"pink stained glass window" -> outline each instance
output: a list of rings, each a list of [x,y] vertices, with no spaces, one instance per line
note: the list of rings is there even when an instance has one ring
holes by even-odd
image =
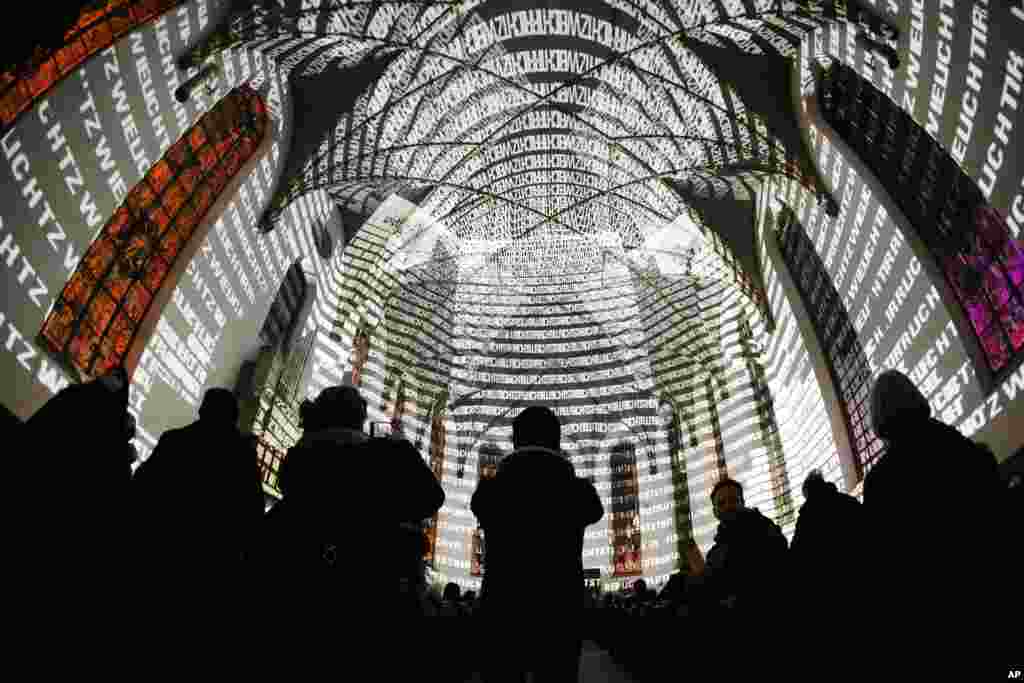
[[[946,277],[983,353],[984,365],[975,369],[997,381],[1024,360],[1024,243],[1011,234],[1005,209],[996,210],[982,193],[976,182],[966,175],[949,153],[897,104],[851,68],[837,62],[827,69],[819,91],[825,120],[860,155],[896,201]],[[888,134],[872,143],[862,124],[866,117],[886,122]]]

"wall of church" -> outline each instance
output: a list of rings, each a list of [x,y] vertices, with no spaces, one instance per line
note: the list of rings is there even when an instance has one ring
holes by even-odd
[[[939,141],[1007,221],[1017,241],[1024,222],[1024,155],[1020,155],[1022,128],[1021,85],[1024,80],[1024,10],[983,1],[958,5],[944,0],[940,3],[912,2],[900,17],[903,62],[895,73],[883,64],[873,70],[845,25],[819,31],[803,44],[795,83],[800,89],[798,105],[806,144],[842,211],[836,219],[829,218],[803,189],[789,182],[780,193],[795,210],[844,300],[874,374],[892,366],[908,373],[929,398],[935,416],[974,438],[989,443],[1003,459],[1024,439],[1024,366],[989,388],[974,370],[970,346],[975,340],[962,338],[954,319],[963,317],[928,252],[886,190],[818,114],[811,60],[822,54],[845,61],[906,110],[925,131]],[[937,179],[924,177],[919,191],[925,200],[938,192]]]
[[[231,89],[246,81],[262,94],[272,120],[272,132],[206,216],[193,238],[201,241],[191,261],[174,264],[179,276],[154,332],[146,342],[132,382],[131,401],[139,426],[138,447],[144,458],[164,430],[191,422],[205,387],[235,386],[242,361],[256,351],[257,335],[286,270],[298,259],[309,258],[320,292],[327,292],[341,260],[325,263],[317,256],[310,229],[327,221],[331,233],[342,234],[338,212],[323,196],[312,196],[292,207],[270,235],[260,235],[256,223],[271,194],[287,151],[291,125],[287,85],[277,74],[273,62],[258,50],[235,49],[212,58],[221,68],[209,94],[200,87],[186,105],[175,102],[174,90],[195,72],[181,73],[173,60],[211,31],[228,4],[217,0],[194,0],[145,25],[89,60],[21,117],[2,139],[0,174],[0,237],[3,307],[0,311],[0,400],[24,420],[70,379],[34,342],[44,318],[91,241],[133,187],[173,143]]]
[[[759,195],[756,240],[768,300],[775,327],[768,337],[764,357],[768,385],[774,400],[779,432],[792,489],[794,505],[798,509],[803,502],[802,484],[810,470],[819,469],[827,481],[835,482],[841,490],[858,491],[851,467],[846,465],[851,456],[844,423],[836,408],[836,397],[824,364],[826,360],[818,343],[812,325],[768,224],[769,191],[766,186]],[[783,529],[789,537],[794,529]]]

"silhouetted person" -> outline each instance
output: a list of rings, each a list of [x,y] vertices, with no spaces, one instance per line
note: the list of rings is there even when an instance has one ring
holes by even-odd
[[[495,478],[481,481],[471,500],[471,508],[484,530],[487,546],[481,613],[492,617],[524,620],[539,627],[524,632],[523,651],[496,653],[490,660],[494,670],[488,673],[488,680],[514,680],[517,671],[533,670],[537,680],[577,681],[581,642],[575,629],[558,623],[579,618],[584,606],[580,587],[583,583],[582,553],[585,527],[600,520],[604,513],[597,491],[588,480],[576,477],[572,464],[560,450],[560,421],[550,409],[535,406],[523,410],[513,421],[514,452],[501,461]],[[508,647],[508,643],[500,642],[497,647]],[[545,632],[544,626],[551,626],[551,633]]]
[[[718,612],[722,606],[738,616],[763,617],[771,613],[778,604],[779,596],[787,594],[783,583],[789,572],[787,541],[778,526],[756,509],[745,507],[742,485],[732,479],[722,478],[713,488],[711,497],[714,515],[720,522],[715,538],[715,542],[704,563],[696,546],[691,546],[691,583],[697,590],[703,609]]]
[[[867,562],[868,550],[865,544],[867,530],[864,510],[856,498],[838,491],[836,485],[825,480],[819,471],[813,470],[806,478],[803,487],[805,502],[801,508],[790,550],[790,560],[798,589],[807,599],[802,601],[805,608],[813,611],[824,610],[832,613],[835,606],[821,599],[838,585],[846,586],[848,590],[860,590],[863,575],[871,565]]]
[[[685,577],[680,571],[672,574],[658,595],[658,600],[667,601],[677,605],[685,601]]]
[[[240,572],[242,559],[254,537],[263,514],[263,494],[255,452],[237,428],[239,409],[235,396],[228,389],[213,388],[206,390],[199,412],[199,420],[185,427],[167,431],[161,436],[149,458],[139,466],[131,485],[138,529],[136,541],[141,547],[143,571],[191,580],[207,576],[213,579],[230,579],[229,574]]]
[[[24,423],[5,405],[0,405],[0,422],[3,426],[0,426],[0,433],[4,434],[8,442],[12,442],[20,433]]]
[[[954,428],[932,419],[930,404],[907,377],[893,369],[880,374],[871,393],[871,414],[874,431],[888,446],[882,458],[867,475],[864,486],[864,507],[869,519],[872,546],[879,571],[869,572],[879,578],[875,590],[877,616],[887,615],[927,618],[930,614],[948,620],[964,616],[982,620],[990,614],[997,596],[991,592],[1006,569],[999,558],[1007,540],[1002,534],[1001,508],[1002,492],[995,460]],[[952,563],[957,567],[954,582],[945,568]],[[970,561],[963,562],[952,559],[969,553]]]
[[[453,582],[449,582],[445,587],[443,592],[442,599],[444,601],[448,601],[455,602],[460,600],[460,589],[459,585]]]
[[[345,598],[353,614],[363,608],[389,612],[399,609],[408,614],[419,613],[424,598],[421,522],[438,510],[444,501],[444,491],[413,445],[401,439],[371,439],[362,431],[366,418],[366,403],[355,387],[329,387],[315,401],[304,403],[302,415],[304,431],[302,439],[289,451],[281,471],[282,500],[268,513],[266,559],[275,571],[281,572],[288,589],[311,601],[339,598],[369,574],[391,576],[392,588],[385,588],[384,595],[395,602],[381,604],[378,593],[357,590]]]
[[[125,495],[132,472],[125,461],[125,420],[127,413],[129,386],[125,368],[118,367],[106,375],[87,383],[71,384],[56,394],[25,423],[22,432],[24,465],[27,469],[21,485],[25,494],[24,520],[31,529],[24,541],[30,546],[24,557],[39,569],[73,573],[73,581],[87,573],[96,578],[114,570],[123,571],[122,551],[127,533],[125,529]]]
[[[634,582],[632,589],[633,593],[631,602],[635,606],[641,606],[653,601],[652,592],[648,588],[645,580],[639,579]]]

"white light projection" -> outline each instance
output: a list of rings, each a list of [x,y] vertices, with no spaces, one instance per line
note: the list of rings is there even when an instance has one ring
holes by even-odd
[[[679,536],[709,537],[707,494],[721,460],[732,458],[728,442],[750,443],[749,380],[730,361],[738,311],[753,310],[745,294],[737,292],[737,259],[694,218],[668,179],[699,182],[728,163],[779,159],[783,148],[679,38],[720,22],[715,40],[757,53],[753,33],[792,54],[793,4],[693,3],[670,9],[617,2],[588,10],[497,8],[474,2],[442,6],[400,2],[343,6],[303,1],[300,21],[310,35],[332,34],[336,42],[279,57],[311,76],[336,64],[349,65],[369,47],[394,52],[394,61],[339,122],[301,172],[302,187],[323,187],[342,205],[373,214],[345,250],[334,327],[349,379],[357,376],[377,420],[394,410],[399,390],[411,407],[400,418],[412,438],[429,431],[430,398],[444,385],[449,395],[442,483],[451,495],[438,522],[434,567],[439,576],[470,584],[472,516],[467,504],[478,475],[477,455],[483,442],[510,451],[511,420],[525,402],[555,405],[563,422],[567,452],[582,476],[594,476],[610,511],[609,435],[631,442],[640,468],[642,574],[660,581],[677,567]],[[677,528],[678,512],[670,463],[687,461],[695,528]],[[587,564],[614,573],[608,527],[588,535]],[[669,423],[659,410],[684,424],[686,453],[670,448]],[[418,207],[389,193],[427,188]],[[413,238],[414,211],[429,228]],[[711,417],[712,403],[725,401],[725,409]],[[550,37],[548,45],[522,39]]]
[[[685,175],[689,169],[757,156],[775,147],[756,117],[746,117],[742,103],[730,100],[731,112],[716,79],[679,38],[706,26],[733,24],[732,35],[755,30],[770,33],[796,22],[795,5],[760,2],[755,7],[695,5],[674,9],[676,18],[654,23],[662,9],[624,4],[614,23],[600,8],[592,12],[541,8],[506,12],[472,3],[452,6],[388,3],[379,7],[302,4],[302,30],[331,34],[336,40],[400,51],[394,63],[335,130],[335,139],[306,167],[303,184],[334,187],[338,198],[364,197],[355,186],[393,182],[435,187],[424,206],[460,236],[489,230],[491,237],[524,235],[546,220],[580,232],[593,232],[615,215],[627,241],[638,223],[670,219],[681,212],[678,197],[656,181],[662,175]],[[582,42],[556,42],[548,49],[523,49],[522,38],[539,35]],[[755,120],[749,125],[732,126],[731,117]],[[574,174],[563,186],[555,175],[561,171]]]
[[[670,466],[674,457],[687,462],[698,541],[706,545],[713,531],[705,503],[717,463],[707,397],[688,398],[679,360],[708,377],[707,368],[721,367],[721,309],[738,304],[729,272],[688,220],[646,227],[654,249],[624,249],[619,233],[605,231],[588,240],[554,227],[541,228],[528,240],[456,240],[445,227],[405,200],[393,196],[370,218],[345,251],[341,303],[345,345],[364,327],[370,329],[370,349],[360,382],[374,421],[393,418],[397,378],[404,378],[405,408],[401,427],[426,456],[430,400],[442,387],[450,393],[442,483],[451,494],[439,517],[433,563],[439,576],[466,578],[473,519],[467,505],[478,474],[476,455],[482,441],[511,453],[511,420],[525,404],[550,404],[562,420],[565,450],[581,476],[593,477],[608,509],[613,509],[609,444],[625,438],[635,446],[641,492],[638,510],[643,575],[662,578],[675,569],[679,556],[675,544],[691,530],[676,528],[677,509]],[[684,404],[682,419],[700,444],[684,453],[670,452],[667,424],[658,411],[665,398]],[[584,555],[588,565],[614,574],[607,522],[590,529]],[[750,408],[736,401],[718,419],[726,426],[725,440],[747,438],[742,425],[728,432]],[[715,372],[714,385],[739,396],[744,378]],[[446,279],[439,278],[438,245],[449,253]],[[444,282],[452,286],[445,294],[439,290]]]

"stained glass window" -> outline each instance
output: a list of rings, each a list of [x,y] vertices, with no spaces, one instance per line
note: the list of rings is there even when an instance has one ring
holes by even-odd
[[[836,63],[827,71],[819,94],[825,119],[860,156],[882,182],[939,264],[972,326],[987,363],[989,373],[998,378],[1012,371],[1024,358],[1024,241],[1012,238],[1005,217],[988,204],[976,183],[966,176],[954,160],[931,136],[925,134],[907,113],[849,67]]]
[[[90,56],[112,45],[117,39],[144,23],[181,4],[182,0],[106,0],[106,2],[92,2],[82,9],[78,19],[65,33],[63,47],[53,51],[40,47],[33,56],[18,70],[0,72],[0,125],[6,127],[12,124],[20,114],[31,107],[33,103],[40,99],[59,81]]]
[[[83,379],[101,374],[123,361],[142,321],[178,255],[220,193],[261,142],[267,125],[266,106],[258,94],[246,85],[229,93],[165,154],[131,192],[90,245],[44,323],[39,338],[40,343]]]
[[[639,488],[635,449],[633,443],[625,442],[615,445],[611,456],[612,480],[612,512],[609,528],[612,555],[613,575],[617,577],[638,575],[642,574],[641,539],[639,524]]]
[[[256,443],[259,469],[262,481],[266,486],[275,491],[280,492],[279,474],[281,466],[287,454],[261,437],[254,437]]]

